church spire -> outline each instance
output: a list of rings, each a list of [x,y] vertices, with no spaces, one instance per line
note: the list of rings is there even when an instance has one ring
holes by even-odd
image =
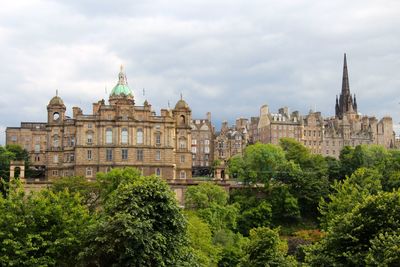
[[[342,94],[350,94],[350,90],[349,83],[348,73],[347,62],[346,53],[344,53],[344,62],[343,69],[342,86]]]

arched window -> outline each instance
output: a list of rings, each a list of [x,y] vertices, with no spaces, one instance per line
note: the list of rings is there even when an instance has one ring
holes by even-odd
[[[180,117],[180,124],[185,124],[185,120],[186,122],[185,118],[185,117],[186,116],[182,115]]]
[[[179,141],[179,148],[181,149],[185,149],[186,147],[186,140],[184,138],[180,138]]]
[[[53,136],[53,147],[58,147],[59,146],[59,142],[58,135],[54,135],[56,136]]]
[[[121,143],[123,144],[127,144],[128,142],[128,130],[127,128],[123,128],[121,132]]]
[[[156,172],[154,173],[158,176],[161,176],[161,169],[160,168],[156,168]]]
[[[180,177],[181,179],[185,179],[186,177],[186,172],[184,171],[180,171]]]
[[[157,132],[155,136],[155,141],[156,145],[160,145],[161,143],[161,133]]]
[[[113,142],[113,133],[111,128],[108,128],[106,131],[106,144],[112,144]]]
[[[143,144],[143,131],[140,127],[138,130],[137,128],[137,134],[136,138],[137,140],[137,144]]]

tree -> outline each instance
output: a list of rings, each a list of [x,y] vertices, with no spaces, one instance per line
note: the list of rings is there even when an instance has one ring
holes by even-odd
[[[194,210],[199,217],[208,223],[213,233],[222,229],[235,229],[238,211],[238,207],[236,204],[230,205],[228,203],[228,195],[226,191],[218,185],[208,182],[193,186],[189,186],[185,194],[185,198],[186,208],[189,209]]]
[[[190,245],[194,252],[193,253],[195,257],[197,262],[202,266],[215,266],[218,262],[220,258],[221,247],[213,245],[212,233],[208,224],[201,220],[195,213],[191,212],[186,212],[186,216],[188,220],[188,236]]]
[[[291,257],[286,255],[287,253],[287,245],[284,241],[280,240],[278,230],[274,230],[266,227],[261,227],[250,230],[250,240],[245,249],[245,256],[241,262],[241,266],[255,266],[253,267],[262,266],[296,266],[294,259]]]
[[[287,185],[283,184],[279,184],[272,187],[271,192],[268,198],[271,204],[272,208],[272,218],[275,224],[280,223],[286,223],[286,224],[295,222],[300,219],[300,211],[297,198],[294,197],[290,192]]]
[[[340,182],[336,181],[332,187],[334,191],[329,195],[327,200],[322,199],[319,206],[319,210],[321,214],[320,221],[323,229],[327,229],[331,226],[335,225],[338,221],[340,221],[345,214],[350,211],[367,196],[376,194],[382,189],[380,181],[381,176],[378,171],[373,169],[361,168],[354,172],[351,176]]]
[[[16,186],[12,183],[8,195],[0,200],[0,266],[73,266],[77,264],[77,256],[81,249],[83,237],[92,222],[86,207],[82,205],[80,197],[65,190],[57,193],[44,189],[37,193],[26,195],[20,186]]]
[[[228,199],[228,195],[226,191],[221,187],[213,183],[209,182],[205,182],[195,186],[189,186],[185,194],[185,202],[186,208],[193,209],[197,209],[208,208],[212,203],[223,206],[227,204]]]
[[[100,187],[98,182],[88,181],[85,177],[79,176],[71,176],[67,177],[62,177],[54,181],[51,186],[50,189],[55,192],[61,192],[67,190],[71,193],[76,194],[74,193],[79,193],[82,199],[82,203],[88,207],[90,211],[94,211],[99,205],[100,191]]]
[[[279,147],[275,145],[269,144],[265,144],[258,143],[246,147],[242,159],[239,158],[239,156],[235,157],[230,161],[228,163],[228,169],[231,174],[237,175],[239,179],[243,180],[245,183],[256,184],[261,183],[268,187],[270,179],[275,176],[278,169],[285,161],[285,156],[283,150]]]
[[[101,214],[95,226],[91,229],[86,242],[86,247],[81,255],[86,264],[94,264],[100,266],[174,266],[181,265],[189,259],[183,257],[189,256],[186,249],[187,242],[186,229],[186,221],[178,206],[175,196],[165,181],[155,176],[145,177],[135,175],[133,170],[126,169],[121,173],[126,173],[129,177],[115,177],[111,184],[111,188],[117,180],[122,180],[114,191],[106,190],[108,198],[104,205],[104,210]]]
[[[373,263],[378,263],[383,266],[397,266],[400,262],[400,255],[398,252],[398,234],[400,227],[400,191],[386,192],[381,191],[378,194],[365,196],[355,207],[344,214],[329,227],[326,236],[319,242],[309,247],[306,256],[306,262],[313,266],[364,266],[367,264],[376,265]]]
[[[238,222],[238,229],[241,234],[248,236],[250,229],[258,227],[266,226],[270,226],[272,215],[272,211],[271,206],[267,201],[262,201],[255,207],[250,208],[244,211],[239,215]]]

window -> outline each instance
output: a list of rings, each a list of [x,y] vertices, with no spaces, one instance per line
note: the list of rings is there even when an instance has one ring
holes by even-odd
[[[128,130],[127,128],[123,128],[121,132],[121,143],[123,144],[127,144],[128,142]]]
[[[92,177],[93,173],[92,175],[92,168],[91,167],[87,167],[86,170],[86,177]]]
[[[112,149],[107,149],[106,152],[106,160],[108,161],[112,161],[113,157],[113,155],[112,151],[113,153]]]
[[[108,128],[106,131],[106,144],[112,144],[113,142],[113,133],[111,128]]]
[[[192,139],[192,145],[196,145],[197,144],[197,140],[196,139]]]
[[[204,141],[204,143],[205,145],[209,145],[210,143],[210,141],[208,139]]]
[[[74,162],[74,155],[72,152],[69,156],[69,158],[70,162]]]
[[[58,176],[58,170],[53,170],[52,173],[53,176]]]
[[[197,148],[196,147],[192,147],[191,149],[192,153],[197,153]]]
[[[87,150],[87,160],[92,160],[92,150]]]
[[[185,155],[181,155],[180,158],[180,162],[183,163],[185,162]]]
[[[181,179],[185,179],[186,177],[186,172],[185,171],[181,171],[180,173],[180,177]]]
[[[88,133],[87,136],[87,142],[88,144],[92,144],[93,139],[93,135],[90,133]]]
[[[210,153],[210,150],[208,146],[204,148],[204,153]],[[238,144],[239,146],[240,148],[240,144]]]
[[[136,157],[137,161],[143,161],[143,150],[142,149],[138,149],[137,152],[137,153]]]
[[[186,140],[183,138],[182,137],[179,141],[179,148],[181,149],[185,149],[186,147]]]
[[[90,123],[88,123],[87,128],[91,129],[92,128],[92,124]]]
[[[161,154],[160,150],[157,150],[156,153],[156,160],[161,160]]]
[[[143,131],[140,127],[138,130],[137,128],[137,137],[136,135],[137,139],[137,144],[143,144]]]
[[[36,153],[39,153],[40,151],[40,144],[35,144],[35,148],[34,149]]]
[[[58,163],[58,155],[54,155],[53,158],[53,163]]]
[[[160,168],[156,168],[156,172],[154,173],[158,176],[161,176],[161,169]]]
[[[59,146],[58,139],[58,135],[55,135],[53,138],[53,147],[58,147]]]
[[[156,144],[159,145],[161,144],[161,134],[160,133],[156,133]]]
[[[17,136],[13,135],[11,137],[11,141],[16,142],[17,140]]]
[[[121,151],[122,156],[122,160],[127,160],[128,158],[128,149],[127,148],[123,148]]]

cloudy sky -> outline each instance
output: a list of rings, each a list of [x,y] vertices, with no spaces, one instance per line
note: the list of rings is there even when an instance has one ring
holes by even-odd
[[[134,92],[137,104],[141,104],[147,98],[156,110],[175,104],[181,92],[191,107],[195,118],[202,118],[209,110],[218,129],[222,119],[232,123],[237,117],[258,116],[260,106],[267,103],[273,111],[283,106],[306,113],[315,107],[326,116],[333,116],[335,99],[341,88],[343,53],[347,53],[351,91],[356,94],[360,113],[378,116],[392,115],[395,124],[399,124],[400,52],[400,1],[337,0],[331,1],[282,0],[278,1],[256,0],[252,1],[176,0],[133,1],[129,0],[112,1],[98,0],[63,1],[19,0],[3,2],[0,9],[0,144],[4,144],[4,132],[6,126],[19,126],[21,121],[46,121],[46,105],[57,89],[67,105],[67,113],[72,114],[72,106],[81,106],[86,114],[91,112],[91,104],[107,96],[116,83],[120,64],[124,64],[130,87]]]

